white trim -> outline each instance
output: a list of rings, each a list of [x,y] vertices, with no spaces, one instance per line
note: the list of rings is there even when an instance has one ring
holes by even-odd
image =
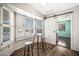
[[[74,50],[72,48],[72,31],[73,33],[72,28],[73,30],[72,26],[73,28],[72,23],[73,17],[72,19],[73,15],[73,12],[71,15],[71,37],[70,42],[71,40],[70,45],[70,49]]]

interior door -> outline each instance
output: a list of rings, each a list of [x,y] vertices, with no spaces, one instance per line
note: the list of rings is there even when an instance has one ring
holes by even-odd
[[[0,27],[0,48],[1,46],[1,25]]]
[[[56,28],[55,23],[55,19],[53,18],[49,18],[45,20],[45,25],[44,23],[45,27],[45,36],[46,42],[53,44],[57,45],[56,44],[56,37],[55,26]]]
[[[1,46],[1,6],[0,8],[0,48]]]
[[[9,45],[9,43],[11,39],[11,25],[10,18],[10,14],[8,9],[3,7],[2,9],[1,7],[1,18],[2,16],[1,21],[1,48],[5,47],[5,46]]]

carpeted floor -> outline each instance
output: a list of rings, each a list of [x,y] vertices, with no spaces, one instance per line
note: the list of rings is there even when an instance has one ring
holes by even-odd
[[[79,56],[79,52],[75,51],[72,50],[61,46],[51,44],[47,43],[46,42],[46,46],[44,52],[40,46],[39,52],[39,56]],[[24,47],[22,48],[17,50],[12,53],[11,56],[24,56]],[[34,45],[33,49],[34,47],[33,52],[34,56],[37,56],[38,55],[37,50],[36,46],[37,47],[34,43]],[[30,56],[32,56],[31,52],[30,51]],[[27,55],[27,52],[26,53]]]

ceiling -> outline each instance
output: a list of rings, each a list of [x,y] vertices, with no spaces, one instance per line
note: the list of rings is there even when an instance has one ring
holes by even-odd
[[[30,3],[29,5],[36,9],[37,11],[41,13],[41,14],[47,16],[45,15],[49,15],[55,12],[57,12],[70,8],[74,7],[79,5],[79,3],[46,3],[46,6],[45,4],[41,5],[40,3]]]
[[[38,11],[40,14],[45,16],[53,14],[54,12],[58,12],[66,9],[74,7],[79,5],[79,3],[43,3],[43,5],[40,4],[42,3],[25,3],[21,4],[18,4],[18,5],[22,5],[25,9],[27,6],[27,5],[35,9],[37,13]],[[17,4],[17,3],[15,4],[16,6]]]

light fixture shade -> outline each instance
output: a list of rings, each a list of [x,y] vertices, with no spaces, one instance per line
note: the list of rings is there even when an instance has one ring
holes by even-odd
[[[48,4],[46,3],[40,3],[41,6],[46,6]]]

